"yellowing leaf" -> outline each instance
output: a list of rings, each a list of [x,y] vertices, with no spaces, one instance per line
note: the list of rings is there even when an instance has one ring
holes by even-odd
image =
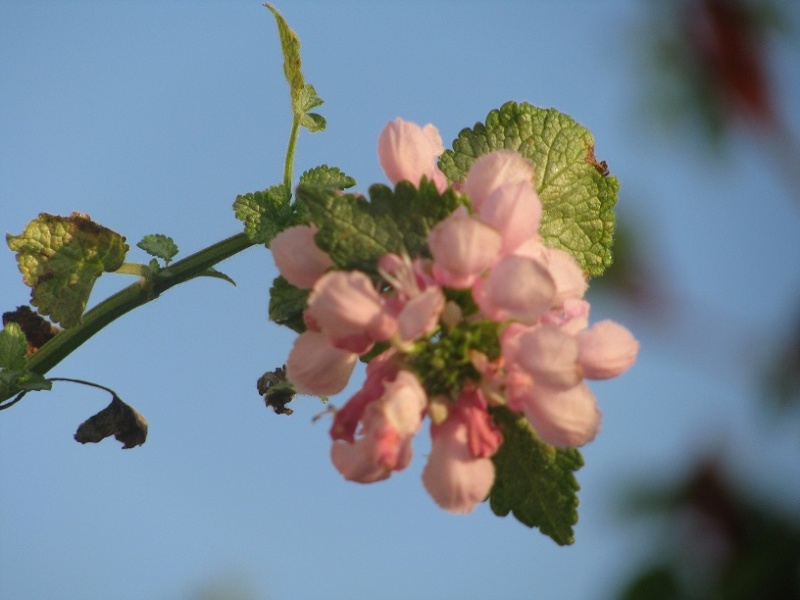
[[[29,223],[23,233],[17,236],[6,235],[8,247],[17,253],[17,261],[25,284],[32,288],[31,304],[37,307],[42,315],[49,315],[53,321],[67,328],[79,324],[95,281],[103,273],[117,270],[122,264],[129,248],[124,237],[94,222],[86,215],[74,213],[69,217],[56,216],[43,213]]]

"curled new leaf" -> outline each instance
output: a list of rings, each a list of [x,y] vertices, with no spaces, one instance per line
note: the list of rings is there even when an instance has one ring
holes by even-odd
[[[91,417],[79,426],[73,439],[81,443],[96,443],[112,435],[123,444],[123,449],[129,449],[143,444],[146,440],[148,429],[147,421],[137,411],[114,395],[110,405]]]
[[[270,4],[263,5],[272,12],[276,20],[284,58],[284,73],[289,84],[293,114],[298,121],[300,125],[312,132],[325,130],[326,120],[320,115],[308,111],[323,104],[323,100],[318,96],[313,86],[305,82],[301,67],[300,44],[298,37],[288,25],[280,13]]]
[[[74,213],[69,217],[55,216],[43,213],[29,223],[23,233],[17,236],[7,235],[7,243],[10,249],[16,252],[18,264],[25,284],[32,288],[31,304],[37,307],[41,314],[50,316],[52,320],[66,328],[79,324],[95,281],[103,273],[117,270],[123,263],[128,247],[123,236],[94,222],[86,215]]]

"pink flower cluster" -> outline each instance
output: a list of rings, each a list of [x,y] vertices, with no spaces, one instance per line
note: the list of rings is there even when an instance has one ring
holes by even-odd
[[[504,405],[524,415],[542,440],[557,447],[577,447],[592,441],[600,428],[600,412],[585,379],[615,378],[635,362],[639,345],[627,328],[607,320],[588,326],[589,305],[583,298],[588,285],[581,269],[569,252],[544,245],[538,234],[543,208],[533,185],[534,165],[514,151],[497,151],[476,159],[460,190],[471,202],[472,212],[460,207],[431,230],[427,241],[432,259],[386,254],[376,265],[386,285],[378,289],[364,272],[335,270],[331,259],[314,244],[315,225],[295,227],[280,233],[270,245],[280,272],[292,285],[311,289],[304,317],[308,329],[297,338],[287,362],[287,376],[299,393],[328,396],[344,390],[358,358],[381,342],[388,348],[368,362],[364,384],[335,415],[332,430],[332,462],[346,479],[364,483],[382,480],[410,464],[413,438],[428,415],[433,446],[423,473],[424,486],[439,505],[452,512],[468,512],[487,497],[496,476],[491,458],[504,440],[492,419],[489,406]],[[448,182],[435,163],[444,149],[438,131],[432,125],[420,126],[397,119],[382,130],[378,146],[379,160],[391,183],[407,180],[418,186],[423,176],[445,191]],[[478,324],[491,332],[491,343],[459,350],[449,357],[446,341]],[[438,373],[464,373],[463,379],[444,388],[429,378]],[[437,369],[419,363],[418,356],[434,356],[443,363]]]

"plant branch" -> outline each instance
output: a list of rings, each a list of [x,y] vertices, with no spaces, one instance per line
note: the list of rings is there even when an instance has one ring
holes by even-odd
[[[158,297],[161,293],[178,284],[200,275],[216,264],[254,245],[243,232],[214,244],[171,265],[154,274],[149,278],[141,277],[135,282],[103,301],[83,315],[81,324],[62,331],[31,355],[26,364],[26,369],[41,375],[45,374],[100,330],[124,314]],[[7,390],[0,387],[0,402],[14,394],[16,390]]]

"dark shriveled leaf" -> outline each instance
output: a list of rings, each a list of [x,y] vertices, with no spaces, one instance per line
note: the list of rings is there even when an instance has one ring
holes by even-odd
[[[146,440],[149,425],[142,415],[115,395],[108,406],[87,420],[79,426],[73,439],[81,443],[97,443],[112,435],[123,444],[123,449],[129,449],[143,444]]]

